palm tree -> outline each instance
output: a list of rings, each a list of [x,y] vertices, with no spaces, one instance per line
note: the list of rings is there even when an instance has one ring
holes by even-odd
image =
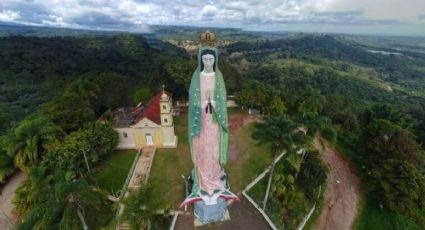
[[[321,112],[326,104],[326,100],[325,96],[321,95],[320,90],[309,87],[303,94],[298,109],[298,111],[303,113],[308,112],[312,112],[317,114]]]
[[[158,197],[160,196],[154,194],[151,189],[150,185],[145,185],[142,187],[138,189],[140,190],[131,192],[124,202],[125,206],[124,212],[121,217],[121,222],[127,222],[132,229],[159,229],[164,228],[160,226],[156,226],[164,219],[164,214],[159,211],[164,206]]]
[[[313,138],[319,133],[323,137],[334,143],[336,139],[336,131],[333,129],[332,124],[330,119],[324,116],[322,116],[312,112],[307,112],[296,116],[295,121],[301,124],[305,127],[307,131],[306,130],[307,135]]]
[[[35,203],[36,199],[36,195],[47,186],[50,184],[53,179],[53,175],[47,175],[47,168],[36,165],[31,168],[28,174],[28,179],[23,182],[15,191],[14,197],[13,197],[12,201],[14,208],[17,213],[24,214],[28,212],[32,207]]]
[[[23,171],[27,173],[29,172],[29,167],[35,164],[41,159],[41,155],[58,143],[57,134],[59,133],[60,129],[45,117],[41,116],[41,117],[32,118],[24,120],[3,139],[3,145],[9,156],[13,156],[17,167],[18,167]]]
[[[281,152],[286,150],[288,159],[293,159],[298,149],[302,148],[306,148],[310,146],[311,140],[303,131],[298,124],[294,122],[286,115],[279,116],[274,117],[270,116],[264,118],[264,122],[256,124],[256,129],[253,134],[252,137],[257,140],[259,145],[264,144],[269,145],[273,158]],[[268,183],[264,200],[263,205],[263,210],[265,210],[272,180],[272,178],[276,162],[273,160],[270,171]]]
[[[100,211],[105,203],[106,199],[105,195],[97,189],[91,187],[87,178],[74,179],[71,174],[63,171],[59,171],[55,173],[54,179],[49,181],[50,183],[34,193],[34,202],[29,210],[25,215],[22,223],[17,226],[17,229],[80,229],[78,228],[89,229],[85,219],[89,214],[85,211],[88,209]]]
[[[307,129],[307,134],[311,137],[313,137],[319,132],[326,128],[325,127],[330,125],[330,119],[312,112],[307,112],[296,116],[295,121],[304,125]]]

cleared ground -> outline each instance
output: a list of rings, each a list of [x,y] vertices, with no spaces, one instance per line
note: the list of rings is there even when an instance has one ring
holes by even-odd
[[[332,147],[328,141],[322,139],[322,144],[316,137],[315,142],[316,149],[323,149],[323,161],[327,164],[329,171],[324,199],[324,204],[322,211],[313,228],[319,230],[327,229],[338,230],[343,230],[350,229],[355,219],[362,191],[360,179],[351,166],[347,159]]]

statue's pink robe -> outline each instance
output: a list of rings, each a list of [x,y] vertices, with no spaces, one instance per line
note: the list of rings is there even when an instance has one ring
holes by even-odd
[[[223,171],[219,161],[220,159],[220,129],[219,124],[213,121],[212,114],[204,112],[208,99],[208,91],[210,91],[211,99],[212,101],[214,97],[215,75],[206,75],[201,72],[200,77],[201,101],[202,117],[200,135],[193,137],[193,149],[196,161],[195,163],[199,171],[198,177],[200,189],[206,191],[210,196],[216,190],[224,191],[224,188],[220,181],[221,176],[223,175]],[[214,106],[214,100],[212,104]]]

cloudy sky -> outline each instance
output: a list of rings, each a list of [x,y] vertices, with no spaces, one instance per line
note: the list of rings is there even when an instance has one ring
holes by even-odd
[[[91,29],[137,31],[146,31],[152,24],[175,25],[186,25],[242,28],[249,30],[322,32],[394,35],[416,35],[425,36],[425,0],[279,0],[252,0],[242,1],[220,0],[63,0],[0,0],[0,23],[14,23],[31,25]]]

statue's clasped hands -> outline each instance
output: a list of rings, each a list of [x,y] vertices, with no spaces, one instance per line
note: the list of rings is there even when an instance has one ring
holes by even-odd
[[[213,103],[209,94],[207,104],[205,110],[206,113],[212,114],[213,112]]]

